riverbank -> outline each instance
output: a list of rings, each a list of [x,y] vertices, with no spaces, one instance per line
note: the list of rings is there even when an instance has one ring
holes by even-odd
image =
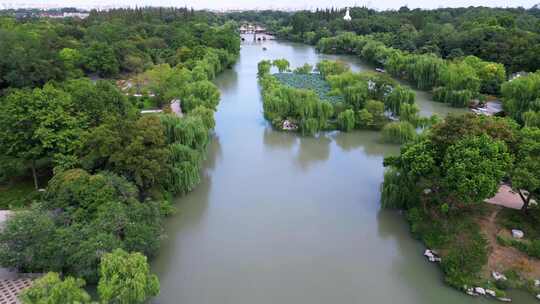
[[[399,156],[385,158],[384,163],[387,169],[382,187],[381,201],[383,208],[393,208],[404,210],[413,234],[424,243],[427,248],[438,253],[437,260],[441,265],[445,280],[451,286],[474,296],[485,295],[484,290],[488,290],[488,295],[507,299],[507,289],[517,288],[529,291],[535,296],[540,293],[540,284],[536,284],[540,268],[537,251],[538,239],[538,207],[531,205],[525,211],[507,208],[493,204],[513,206],[516,199],[523,200],[530,194],[509,195],[508,186],[500,186],[502,179],[516,181],[527,169],[514,170],[523,163],[522,157],[535,146],[534,141],[540,134],[537,129],[517,128],[515,122],[505,118],[482,117],[469,114],[460,116],[449,116],[442,122],[435,125],[427,132],[401,148]],[[518,184],[514,183],[511,189],[517,193]],[[512,202],[505,201],[511,195]],[[528,240],[522,240],[525,234]]]

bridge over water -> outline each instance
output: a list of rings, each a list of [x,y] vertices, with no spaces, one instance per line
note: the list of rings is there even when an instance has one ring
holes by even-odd
[[[253,35],[253,41],[267,40],[267,37],[272,35],[265,27],[259,24],[247,23],[242,23],[242,24],[239,29],[240,34],[243,35]],[[247,39],[244,37],[242,37],[242,41],[243,40]]]

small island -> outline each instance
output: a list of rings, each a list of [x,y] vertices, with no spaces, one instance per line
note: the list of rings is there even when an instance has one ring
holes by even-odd
[[[353,73],[345,62],[324,60],[317,64],[315,71],[311,65],[306,64],[291,71],[289,62],[285,59],[278,59],[273,61],[261,61],[258,65],[258,77],[262,89],[264,116],[277,129],[289,131],[297,131],[304,135],[314,135],[321,131],[341,130],[347,132],[355,129],[372,130],[381,130],[385,141],[395,143],[402,143],[416,137],[416,129],[426,127],[439,120],[437,117],[421,117],[415,101],[415,92],[399,84],[385,73],[367,72]],[[273,67],[277,69],[277,73],[270,73]]]

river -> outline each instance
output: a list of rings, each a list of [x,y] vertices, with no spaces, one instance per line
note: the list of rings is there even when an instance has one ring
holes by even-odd
[[[261,99],[256,77],[258,62],[263,59],[287,58],[293,67],[307,63],[313,64],[324,58],[345,60],[356,70],[372,69],[352,56],[332,56],[317,54],[311,46],[267,40],[264,44],[269,50],[263,52],[261,44],[243,44],[240,59],[233,69],[223,73],[215,81],[223,95],[217,113],[214,139],[209,146],[203,181],[192,193],[176,200],[177,214],[167,219],[165,226],[166,238],[158,255],[151,263],[161,282],[161,294],[153,303],[210,304],[329,304],[376,303],[425,304],[488,303],[487,299],[474,299],[444,285],[440,269],[421,256],[425,247],[411,236],[403,216],[397,211],[381,210],[379,188],[383,178],[382,158],[399,152],[398,146],[382,144],[378,132],[358,131],[347,133],[333,132],[314,138],[274,131],[263,118]],[[429,94],[418,92],[417,99],[423,114],[457,112],[462,111],[429,101]],[[512,295],[516,303],[536,302],[531,296],[520,293]]]

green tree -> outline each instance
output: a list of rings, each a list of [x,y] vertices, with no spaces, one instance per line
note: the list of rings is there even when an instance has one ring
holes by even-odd
[[[346,63],[341,61],[336,61],[324,60],[316,64],[317,69],[323,78],[324,76],[325,80],[328,76],[335,75],[339,75],[349,71],[351,69],[350,68]]]
[[[296,68],[294,72],[298,74],[310,74],[312,72],[313,68],[313,66],[307,63],[302,66],[297,68]]]
[[[211,82],[207,80],[202,80],[204,81],[199,81],[186,85],[185,93],[181,96],[182,104],[182,109],[188,113],[199,106],[203,106],[207,108],[215,111],[219,103],[220,97],[220,93],[217,87]]]
[[[536,128],[525,128],[520,131],[519,137],[519,141],[515,163],[510,175],[512,186],[520,196],[524,202],[522,210],[527,210],[532,197],[539,194],[540,188],[540,177],[537,172],[540,172],[540,129]]]
[[[66,71],[68,78],[77,78],[83,76],[82,65],[83,58],[81,54],[78,50],[70,48],[63,48],[59,53],[59,58],[63,61]]]
[[[406,121],[400,121],[398,122],[392,122],[384,126],[382,130],[382,137],[384,141],[391,143],[402,144],[407,142],[413,139],[416,135],[416,131],[414,126],[410,123]]]
[[[112,171],[127,178],[143,189],[147,189],[159,183],[163,176],[168,155],[163,127],[158,116],[150,115],[140,117],[137,121],[114,119],[93,129],[85,138],[83,147],[80,152],[82,165],[86,169],[92,171],[105,169]]]
[[[540,72],[534,73],[525,76],[519,77],[502,85],[503,104],[505,111],[513,118],[520,123],[524,123],[524,113],[531,111],[536,113],[540,112]]]
[[[415,95],[414,91],[404,87],[398,85],[387,95],[384,101],[385,105],[385,109],[391,111],[395,115],[399,117],[402,104],[414,104],[415,100]]]
[[[445,187],[457,200],[457,205],[468,205],[482,202],[486,199],[495,195],[498,190],[499,184],[509,168],[510,168],[512,159],[504,142],[495,140],[484,134],[479,136],[467,137],[448,148],[443,161],[444,183]]]
[[[63,263],[63,252],[62,248],[63,244],[56,243],[56,228],[53,219],[49,214],[38,209],[30,209],[32,210],[19,212],[8,219],[4,227],[0,233],[0,261],[2,265],[12,267],[22,272],[41,272],[49,270],[56,271],[61,271]]]
[[[62,280],[58,273],[50,272],[35,281],[30,288],[27,289],[22,292],[19,297],[23,304],[45,304],[49,303],[62,304],[72,304],[77,303],[79,304],[90,303],[91,299],[88,293],[83,288],[85,284],[85,280],[67,277]]]
[[[284,59],[275,59],[277,60],[273,60],[272,64],[277,68],[280,73],[282,73],[288,70],[290,66],[290,64],[288,60]]]
[[[85,68],[90,72],[94,73],[98,73],[100,76],[105,77],[115,76],[119,71],[119,64],[114,52],[114,48],[106,43],[94,42],[87,48],[83,49],[82,54]]]
[[[84,124],[76,112],[72,99],[70,95],[49,84],[40,89],[36,89],[32,91],[24,90],[15,90],[6,97],[0,105],[0,154],[21,158],[28,162],[32,170],[36,189],[39,188],[35,166],[37,160],[62,154],[69,155],[73,154],[80,146],[80,138],[83,132]]]
[[[146,257],[139,253],[128,253],[120,249],[117,249],[111,253],[108,253],[103,256],[100,267],[100,278],[98,286],[98,291],[101,300],[107,303],[130,304],[144,303],[150,298],[158,295],[160,287],[158,278],[150,273],[150,269]]]
[[[347,87],[343,89],[343,93],[344,101],[348,104],[353,107],[354,110],[359,110],[364,108],[365,104],[369,97],[369,90],[367,82],[358,82],[355,84]]]
[[[354,111],[350,109],[348,109],[338,115],[337,119],[340,130],[347,132],[353,130],[356,124],[356,120]]]
[[[191,116],[195,116],[200,117],[203,122],[207,130],[213,130],[215,126],[214,111],[203,106],[197,106],[190,114]]]
[[[268,60],[263,60],[258,63],[258,77],[260,78],[264,76],[265,75],[269,74],[272,66],[272,62]]]

